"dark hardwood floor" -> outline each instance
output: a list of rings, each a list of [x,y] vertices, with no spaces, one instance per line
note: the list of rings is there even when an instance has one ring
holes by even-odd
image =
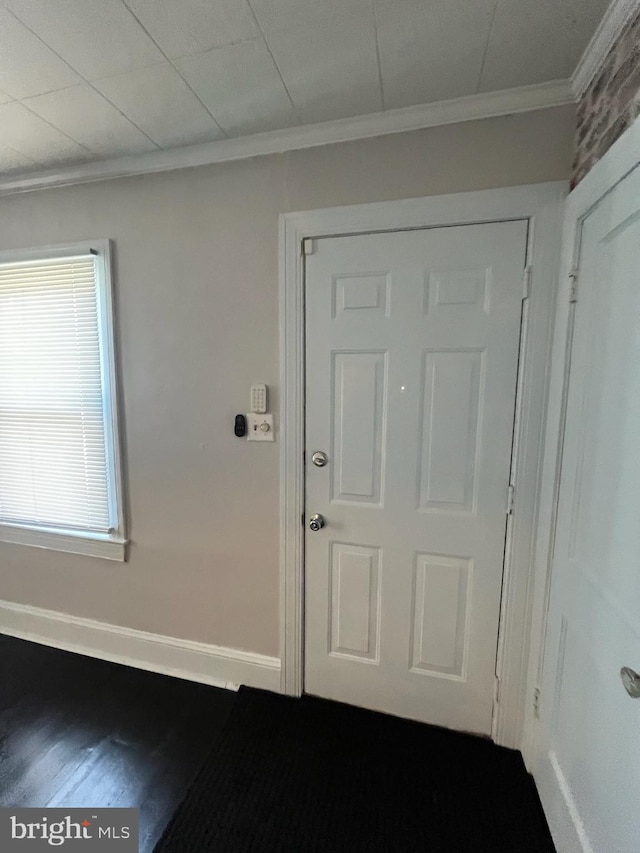
[[[228,716],[235,697],[233,692],[158,675],[0,635],[0,806],[65,807],[138,807],[140,811],[140,853],[151,853],[164,828],[182,798]]]

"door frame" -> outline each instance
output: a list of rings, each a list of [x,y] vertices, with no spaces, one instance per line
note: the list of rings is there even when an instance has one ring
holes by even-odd
[[[293,696],[302,695],[304,674],[304,505],[305,484],[304,447],[304,358],[304,241],[325,237],[526,219],[529,223],[526,268],[523,277],[523,316],[511,476],[517,475],[512,514],[508,521],[496,671],[496,701],[492,732],[495,743],[520,749],[527,698],[527,669],[533,598],[533,550],[537,517],[547,393],[547,377],[550,361],[563,202],[569,188],[565,181],[280,214],[280,277],[280,626],[281,692]]]
[[[552,577],[552,562],[559,494],[567,395],[571,363],[570,358],[573,339],[574,298],[580,298],[580,282],[577,268],[583,223],[595,206],[640,164],[640,117],[614,144],[569,195],[565,205],[558,298],[549,381],[549,397],[545,430],[544,453],[540,492],[539,520],[535,550],[536,589],[533,604],[532,629],[529,681],[532,690],[541,690],[545,665],[545,646]],[[554,762],[549,760],[546,737],[549,720],[547,696],[541,695],[537,704],[538,714],[532,706],[527,710],[523,746],[525,762],[537,781],[541,780],[540,791],[552,834],[560,849],[590,850],[571,795]],[[555,806],[547,801],[545,782],[554,785],[559,794]]]

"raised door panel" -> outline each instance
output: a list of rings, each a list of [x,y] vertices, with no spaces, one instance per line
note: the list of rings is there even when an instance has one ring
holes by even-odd
[[[460,678],[464,678],[465,651],[467,640],[467,627],[468,605],[471,588],[471,559],[428,554],[418,554],[415,563],[412,638],[412,654],[411,667],[415,671],[432,675],[443,675]]]
[[[333,445],[331,454],[333,461],[333,477],[332,500],[366,504],[378,504],[382,503],[383,479],[383,447],[384,443],[386,352],[340,352],[333,354]]]
[[[418,506],[424,510],[441,510],[463,512],[470,512],[474,509],[479,437],[479,416],[483,353],[477,350],[426,352],[424,358],[423,404],[421,431],[422,437],[419,467]]]
[[[456,268],[429,272],[426,281],[425,308],[429,312],[465,314],[469,311],[474,313],[478,311],[488,314],[490,309],[490,300],[492,271],[490,267],[472,267],[460,269]]]
[[[389,275],[385,273],[378,274],[348,275],[337,275],[333,277],[333,317],[345,315],[359,319],[363,314],[369,317],[381,314],[387,315],[389,311],[390,289]]]
[[[331,549],[330,610],[330,653],[357,658],[369,661],[376,661],[378,657],[379,614],[380,549],[333,542]]]

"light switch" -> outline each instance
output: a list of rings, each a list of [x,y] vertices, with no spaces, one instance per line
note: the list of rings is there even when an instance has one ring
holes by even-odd
[[[275,441],[274,418],[273,414],[248,413],[246,416],[247,426],[247,439],[250,441]]]

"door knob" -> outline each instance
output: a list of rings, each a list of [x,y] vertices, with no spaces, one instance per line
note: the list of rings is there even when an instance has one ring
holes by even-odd
[[[312,531],[316,532],[320,530],[325,527],[325,521],[324,517],[320,514],[316,513],[310,517],[309,522],[309,527]]]
[[[620,674],[624,688],[631,697],[636,699],[640,698],[640,675],[632,669],[628,667],[624,667],[620,670]]]
[[[312,460],[313,464],[317,467],[322,467],[326,466],[328,462],[328,458],[327,454],[321,451],[315,451],[312,456]]]

